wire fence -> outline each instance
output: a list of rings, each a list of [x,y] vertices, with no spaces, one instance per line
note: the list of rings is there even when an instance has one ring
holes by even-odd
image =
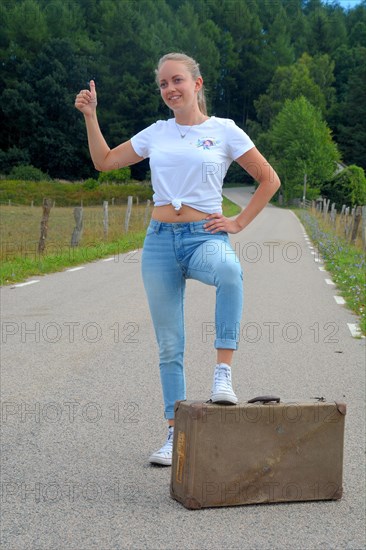
[[[11,203],[1,204],[0,234],[1,238],[1,256],[9,258],[28,246],[33,249],[36,245],[38,253],[49,253],[56,248],[67,247],[89,246],[94,243],[107,242],[112,242],[130,233],[144,230],[149,222],[151,214],[151,203],[149,199],[143,203],[132,197],[128,198],[127,204],[114,204],[104,201],[102,205],[94,206],[58,207],[49,199],[44,199],[42,207],[18,205]]]
[[[307,200],[301,201],[300,206],[310,210],[327,225],[338,235],[357,247],[366,250],[366,205],[359,205],[352,207],[343,204],[340,212],[336,210],[335,203],[330,204],[330,199],[320,198],[312,201]]]

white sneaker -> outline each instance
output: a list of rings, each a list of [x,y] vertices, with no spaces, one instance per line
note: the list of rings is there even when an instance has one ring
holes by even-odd
[[[170,426],[168,430],[168,436],[166,441],[162,448],[152,454],[149,459],[149,463],[158,464],[169,466],[172,464],[173,439],[174,431],[174,427]]]
[[[230,366],[223,363],[216,365],[214,375],[214,379],[211,394],[211,401],[215,403],[238,404],[238,399],[233,390],[232,385],[231,374],[231,370]]]

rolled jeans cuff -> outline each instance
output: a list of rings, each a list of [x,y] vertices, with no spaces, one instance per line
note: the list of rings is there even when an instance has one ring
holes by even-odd
[[[216,339],[214,343],[215,350],[216,349],[228,349],[237,350],[238,348],[238,343],[236,340],[230,339]]]
[[[174,414],[174,408],[173,410],[169,410],[169,409],[164,412],[164,416],[166,420],[174,420],[175,415]]]

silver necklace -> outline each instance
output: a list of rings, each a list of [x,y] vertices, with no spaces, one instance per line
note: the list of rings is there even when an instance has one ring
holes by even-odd
[[[190,126],[186,133],[184,134],[182,134],[176,122],[175,123],[175,124],[177,128],[180,135],[181,139],[184,139],[189,132],[192,128],[194,126]]]

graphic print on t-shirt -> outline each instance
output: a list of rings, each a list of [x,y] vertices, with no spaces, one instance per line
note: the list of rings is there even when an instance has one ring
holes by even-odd
[[[203,137],[205,138],[198,139],[196,145],[197,149],[198,148],[202,147],[203,150],[210,150],[216,148],[221,142],[221,141],[211,137]]]

